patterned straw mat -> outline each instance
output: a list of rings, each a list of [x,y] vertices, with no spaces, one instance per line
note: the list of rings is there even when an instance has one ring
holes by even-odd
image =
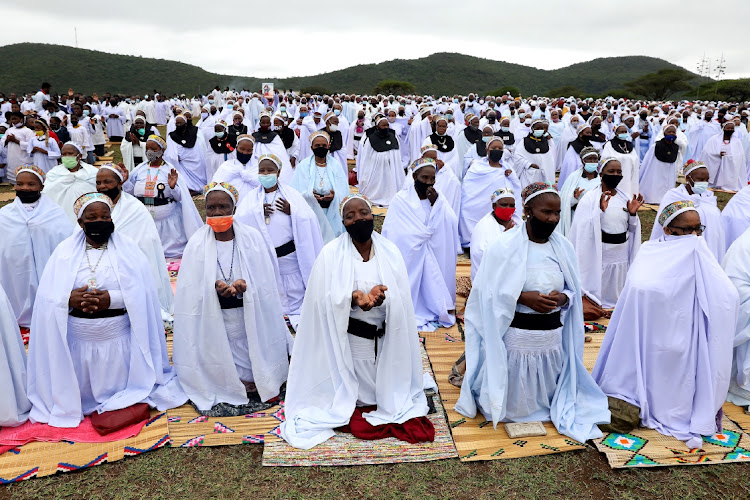
[[[444,416],[444,410],[440,398],[437,394],[432,398],[437,412],[428,416],[435,428],[435,441],[430,443],[421,443],[411,444],[393,438],[371,441],[361,440],[349,434],[337,432],[334,437],[310,450],[299,450],[288,445],[282,440],[264,443],[263,466],[333,466],[423,462],[457,457],[451,434]],[[422,357],[425,371],[431,373],[430,361],[424,348],[422,348]]]
[[[457,329],[453,331],[441,329],[428,334],[422,334],[426,339],[426,346],[450,424],[453,437],[461,461],[471,461],[505,459],[548,454],[583,449],[583,445],[565,436],[560,435],[551,423],[544,423],[548,436],[509,439],[501,423],[496,429],[480,415],[472,419],[463,416],[452,410],[459,396],[460,389],[450,384],[447,379],[452,367],[464,350],[464,343],[455,337]]]
[[[34,442],[14,449],[0,455],[0,485],[38,477],[53,475],[58,472],[68,472],[91,467],[119,460],[125,457],[134,456],[169,445],[169,434],[166,415],[164,412],[152,411],[151,419],[137,436],[119,441],[104,443],[77,443],[66,441],[54,443],[42,442]]]

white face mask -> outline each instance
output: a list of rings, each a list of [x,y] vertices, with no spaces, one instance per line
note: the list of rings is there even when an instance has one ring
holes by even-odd
[[[529,126],[531,125],[532,121],[531,119],[525,119],[524,121],[524,125]]]
[[[14,127],[17,128],[21,128],[23,127],[23,123],[21,122],[14,124]]]
[[[693,181],[692,188],[692,189],[694,193],[699,194],[705,193],[708,189],[708,182],[697,182]]]
[[[338,125],[332,124],[330,126],[329,124],[329,129],[331,132],[335,132],[338,131]]]

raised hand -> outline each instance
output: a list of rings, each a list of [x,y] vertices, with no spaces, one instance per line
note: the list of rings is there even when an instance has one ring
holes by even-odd
[[[608,192],[603,192],[600,199],[600,208],[602,212],[605,212],[608,207],[609,200],[610,200],[612,195]]]
[[[579,199],[579,198],[584,191],[582,188],[576,188],[574,192],[574,195],[575,199]]]
[[[644,203],[644,199],[642,195],[638,194],[637,196],[633,194],[633,199],[628,201],[627,206],[628,211],[631,216],[635,216],[638,210]]]
[[[170,187],[170,189],[175,189],[178,179],[178,173],[173,167],[168,175],[168,183]]]
[[[431,186],[427,189],[426,194],[427,198],[430,202],[431,205],[434,205],[438,198],[438,193],[433,186]]]

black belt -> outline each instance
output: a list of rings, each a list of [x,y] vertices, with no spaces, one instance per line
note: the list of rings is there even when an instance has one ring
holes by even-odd
[[[275,248],[277,258],[283,257],[288,255],[296,251],[295,243],[294,240],[290,240],[290,241],[280,246]]]
[[[243,302],[242,298],[238,298],[237,296],[233,296],[226,298],[222,296],[217,294],[219,301],[221,309],[231,309],[243,307]]]
[[[95,312],[91,313],[87,313],[79,309],[73,308],[69,313],[69,315],[77,318],[94,319],[109,318],[121,316],[127,313],[126,309],[109,309]]]
[[[321,208],[325,209],[329,208],[332,202],[332,200],[324,201],[322,200],[318,200],[318,202],[321,207]]]
[[[384,337],[385,331],[385,322],[380,330],[374,325],[350,317],[347,331],[350,334],[362,338],[375,341],[375,357],[377,358],[378,343],[376,339]]]
[[[627,242],[627,231],[619,234],[612,234],[602,231],[601,234],[602,239],[602,243],[613,244],[621,244]]]
[[[152,206],[163,206],[168,204],[174,202],[174,199],[168,198],[137,197],[137,199],[145,205]]]
[[[527,330],[554,330],[562,326],[561,319],[561,312],[560,310],[547,314],[536,314],[516,312],[510,326],[515,328]]]

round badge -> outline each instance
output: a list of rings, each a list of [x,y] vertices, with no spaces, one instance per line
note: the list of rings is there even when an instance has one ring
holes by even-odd
[[[386,142],[387,145],[390,145],[391,143],[390,139],[389,141],[388,139]]]
[[[181,142],[183,145],[186,144],[186,140],[182,140]]]
[[[540,152],[540,149],[538,148],[536,148],[535,152],[538,153]]]

